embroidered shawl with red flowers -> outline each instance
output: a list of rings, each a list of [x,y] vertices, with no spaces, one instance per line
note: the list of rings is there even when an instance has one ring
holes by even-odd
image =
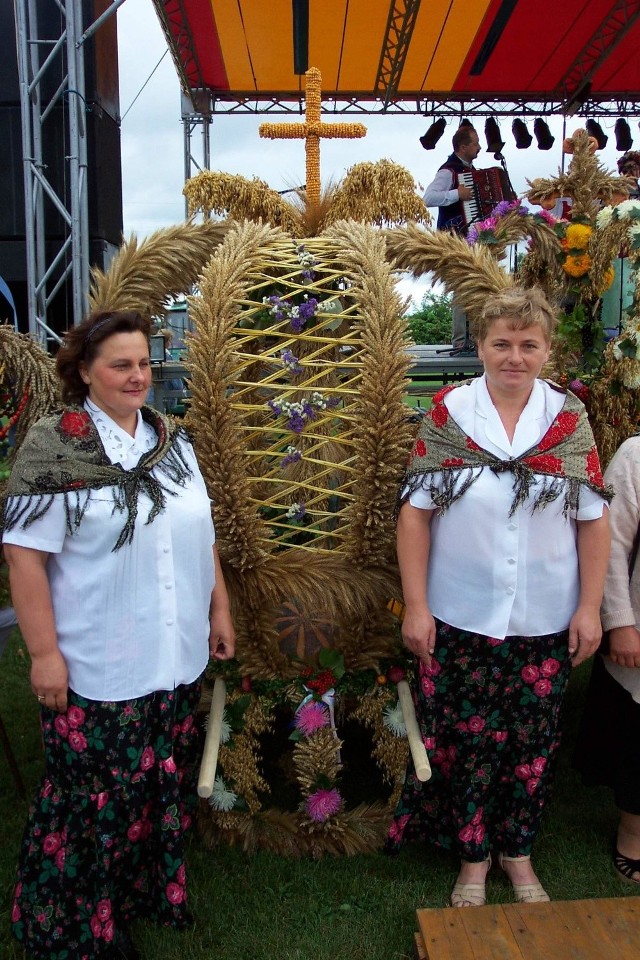
[[[136,467],[126,470],[119,464],[112,464],[106,454],[93,420],[84,408],[74,406],[38,421],[29,431],[17,454],[7,486],[2,521],[3,528],[9,530],[18,525],[24,529],[48,511],[56,494],[64,494],[67,528],[71,535],[80,524],[93,490],[109,487],[114,489],[114,509],[125,515],[125,522],[113,549],[117,550],[132,539],[138,510],[139,493],[145,493],[153,503],[145,522],[151,523],[165,506],[167,491],[174,496],[174,491],[163,486],[162,475],[182,487],[192,474],[177,439],[187,437],[181,426],[148,406],[141,409],[142,418],[152,425],[158,438],[157,445],[141,457]]]
[[[564,515],[578,507],[580,488],[585,485],[610,501],[614,491],[604,485],[598,454],[584,405],[576,396],[547,380],[550,387],[565,394],[564,405],[538,444],[516,458],[503,460],[482,448],[462,430],[451,416],[444,402],[445,395],[462,384],[445,387],[434,396],[432,405],[422,421],[411,455],[401,490],[398,509],[416,489],[423,488],[429,493],[439,514],[443,513],[470,488],[485,468],[497,474],[507,472],[513,475],[513,499],[510,509],[510,516],[533,495],[532,510],[540,509],[562,496]]]

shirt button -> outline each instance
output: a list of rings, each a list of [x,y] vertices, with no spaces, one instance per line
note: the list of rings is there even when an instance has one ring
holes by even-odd
[[[508,558],[507,562],[512,565],[516,563],[516,559],[514,558]]]
[[[165,583],[165,588],[166,590],[170,590],[173,588],[173,584],[171,583]]]
[[[173,625],[174,621],[174,620],[170,618],[166,620],[166,624],[170,626]]]
[[[508,530],[512,531],[517,530],[517,525],[514,523],[510,523],[508,526]]]
[[[170,552],[170,550],[169,546],[164,546],[163,548],[163,552],[166,554]]]

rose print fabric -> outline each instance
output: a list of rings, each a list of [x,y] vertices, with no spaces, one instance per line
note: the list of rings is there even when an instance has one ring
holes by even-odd
[[[549,789],[553,760],[559,744],[559,711],[571,668],[567,644],[568,631],[540,637],[508,637],[502,640],[458,630],[437,620],[436,651],[428,668],[422,661],[414,695],[419,725],[432,768],[432,777],[426,784],[418,781],[410,761],[405,784],[387,839],[387,851],[396,853],[404,840],[425,839],[441,847],[455,851],[460,858],[474,863],[486,859],[491,848],[512,856],[529,856]]]
[[[183,837],[192,820],[196,800],[194,771],[201,743],[193,720],[201,686],[197,682],[124,702],[89,702],[70,691],[68,710],[62,714],[42,708],[41,721],[45,752],[45,776],[31,808],[20,856],[12,922],[14,935],[33,957],[45,960],[90,960],[108,955],[119,923],[143,917],[178,928],[187,922]]]

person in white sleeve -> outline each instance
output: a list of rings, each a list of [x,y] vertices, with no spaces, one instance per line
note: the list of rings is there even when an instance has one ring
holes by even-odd
[[[183,843],[196,803],[194,775],[200,744],[194,719],[202,676],[210,657],[226,659],[234,655],[235,636],[217,550],[209,497],[190,442],[178,423],[143,405],[150,386],[149,322],[134,311],[97,312],[67,333],[56,359],[65,408],[33,425],[17,454],[3,514],[3,540],[14,607],[31,659],[31,687],[39,703],[45,753],[45,774],[30,812],[20,856],[12,920],[14,934],[30,955],[41,960],[140,957],[128,931],[130,922],[143,917],[179,929],[189,924]]]
[[[607,498],[594,441],[583,404],[572,394],[538,377],[549,356],[555,316],[540,290],[511,288],[488,298],[476,330],[479,355],[485,368],[483,377],[439,392],[420,427],[402,489],[397,532],[397,549],[406,610],[401,631],[405,645],[417,658],[416,709],[434,775],[426,784],[418,781],[411,763],[388,839],[387,849],[394,853],[405,839],[423,838],[455,853],[462,863],[450,900],[453,907],[484,905],[492,851],[511,882],[519,902],[549,900],[531,864],[531,850],[539,828],[559,739],[559,709],[571,668],[595,652],[601,637],[599,613],[609,546]]]

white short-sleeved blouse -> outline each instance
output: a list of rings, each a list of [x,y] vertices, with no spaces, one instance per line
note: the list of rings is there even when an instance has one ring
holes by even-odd
[[[172,483],[164,474],[158,475],[167,491],[165,508],[150,524],[146,523],[152,500],[141,493],[133,540],[113,553],[112,549],[125,521],[125,514],[114,510],[114,488],[92,490],[80,527],[71,536],[67,530],[63,495],[56,495],[47,513],[24,530],[18,527],[4,533],[3,541],[50,553],[47,569],[52,597],[59,646],[69,669],[69,686],[79,695],[98,701],[122,701],[194,681],[208,664],[209,609],[214,580],[213,545],[215,538],[209,497],[191,445],[185,440],[177,440],[193,474],[183,487]],[[131,437],[92,403],[84,403],[94,421],[110,461],[130,470],[157,441],[154,429],[139,416],[135,437]]]
[[[539,636],[566,629],[580,599],[576,521],[600,518],[606,501],[586,487],[581,490],[579,508],[575,516],[563,517],[563,496],[534,513],[530,510],[535,494],[509,518],[513,494],[513,476],[508,472],[497,475],[485,468],[471,487],[441,516],[433,514],[427,590],[432,615],[455,627],[498,638],[509,636]],[[562,408],[565,396],[538,379],[510,442],[488,392],[484,376],[446,394],[444,401],[452,418],[479,446],[503,459],[520,455],[538,443]],[[435,509],[427,490],[420,488],[410,498],[411,505],[423,509]]]

